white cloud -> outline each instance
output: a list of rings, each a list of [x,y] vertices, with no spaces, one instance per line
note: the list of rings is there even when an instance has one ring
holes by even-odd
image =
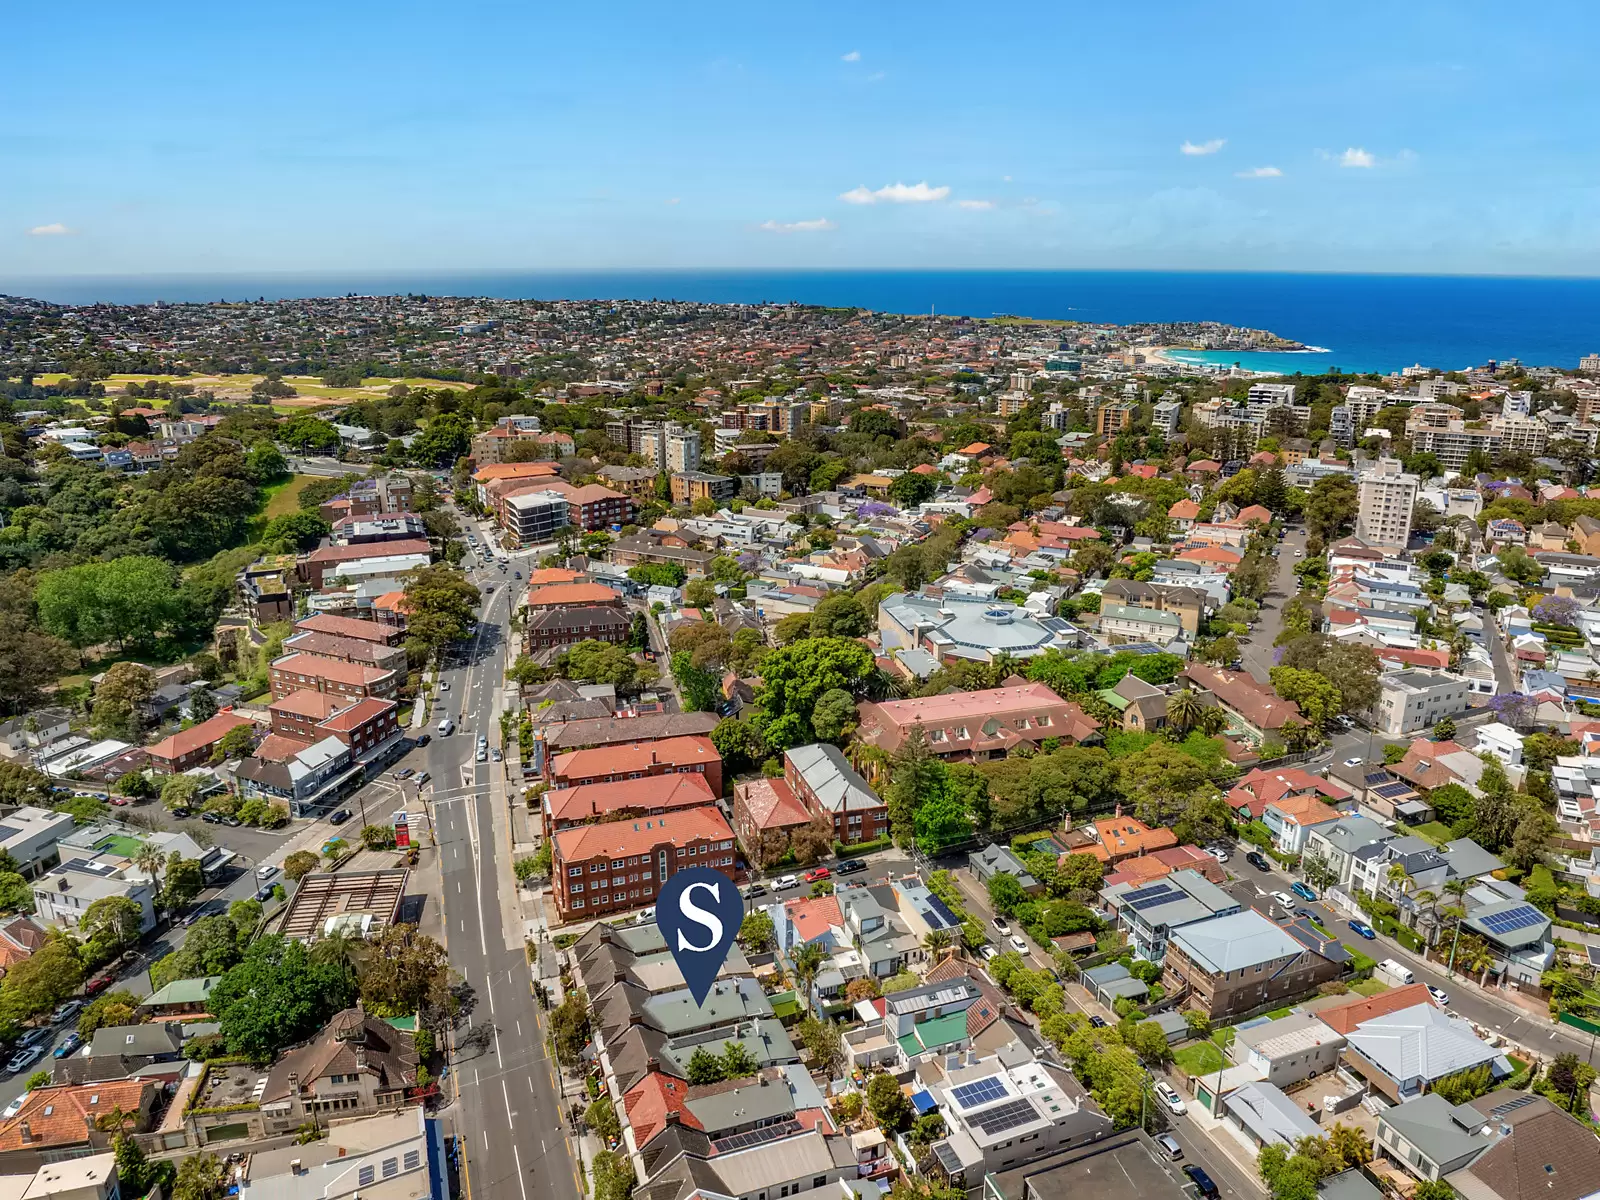
[[[1012,175],[1006,175],[1002,177],[1004,182],[1012,182]]]
[[[1279,178],[1284,174],[1280,169],[1274,166],[1263,166],[1237,172],[1236,176],[1240,178]]]
[[[1375,167],[1377,161],[1374,155],[1362,148],[1351,147],[1346,149],[1339,158],[1340,167],[1369,169]]]
[[[1197,144],[1186,140],[1180,147],[1180,153],[1189,156],[1204,156],[1214,154],[1222,149],[1226,143],[1226,139],[1216,138]]]
[[[41,237],[70,235],[74,232],[64,224],[57,222],[33,227],[28,230],[29,236]]]
[[[849,63],[859,62],[861,59],[861,53],[855,49],[841,56],[841,61]]]
[[[862,185],[841,194],[838,198],[847,203],[859,205],[870,205],[878,203],[925,203],[938,201],[947,198],[951,190],[948,186],[932,187],[925,180],[914,185],[907,185],[897,182],[874,191]]]
[[[784,234],[828,231],[837,228],[834,222],[825,218],[784,223],[771,220],[762,223],[757,227],[764,231]]]
[[[974,200],[962,200],[957,202],[959,208],[975,211],[985,211],[994,209],[997,205],[991,200],[976,199]]]

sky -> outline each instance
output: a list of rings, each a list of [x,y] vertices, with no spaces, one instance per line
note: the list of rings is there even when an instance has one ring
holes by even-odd
[[[222,5],[174,0],[151,7],[84,0],[69,28],[46,6],[20,6],[8,14],[5,94],[0,119],[0,279],[76,275],[495,268],[1142,268],[1600,275],[1600,108],[1591,68],[1600,7],[1576,3],[1164,3],[799,3],[411,4],[404,0]]]

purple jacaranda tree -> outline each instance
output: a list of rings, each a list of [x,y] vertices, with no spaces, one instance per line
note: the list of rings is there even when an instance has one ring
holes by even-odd
[[[879,501],[866,501],[856,509],[856,515],[861,518],[886,517],[899,515],[899,510],[893,506]]]
[[[1579,606],[1570,598],[1552,595],[1541,601],[1533,610],[1532,615],[1535,620],[1552,625],[1570,628],[1576,627]]]
[[[1530,696],[1517,692],[1498,694],[1490,699],[1489,706],[1500,721],[1516,730],[1526,730],[1533,725],[1538,706]]]

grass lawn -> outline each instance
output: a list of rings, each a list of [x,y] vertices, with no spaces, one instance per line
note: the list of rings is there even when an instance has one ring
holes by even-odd
[[[273,484],[264,489],[267,499],[261,515],[264,521],[269,521],[278,516],[297,512],[299,508],[299,495],[302,489],[316,477],[309,475],[295,475],[289,480]]]
[[[1175,1063],[1191,1076],[1213,1073],[1219,1070],[1224,1064],[1222,1053],[1218,1047],[1209,1041],[1190,1043],[1174,1052]]]
[[[1290,1015],[1292,1010],[1289,1006],[1273,1010],[1263,1014],[1269,1019],[1276,1020]]]
[[[1374,978],[1370,978],[1351,985],[1351,991],[1367,997],[1371,997],[1390,990],[1389,986],[1381,981]]]
[[[1434,821],[1419,825],[1408,827],[1408,831],[1438,845],[1442,845],[1453,839],[1454,835],[1450,827],[1439,822]]]

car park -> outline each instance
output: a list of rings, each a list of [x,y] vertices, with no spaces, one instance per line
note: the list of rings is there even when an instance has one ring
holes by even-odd
[[[1347,923],[1350,929],[1365,940],[1374,940],[1376,936],[1374,929],[1368,923],[1351,918]]]
[[[1220,1194],[1216,1184],[1202,1168],[1194,1164],[1188,1164],[1183,1169],[1184,1173],[1195,1186],[1199,1194],[1207,1200],[1214,1200]]]
[[[1450,1002],[1449,994],[1439,987],[1429,984],[1427,987],[1428,992],[1439,1005],[1444,1006],[1448,1006]]]
[[[1183,1115],[1186,1110],[1184,1103],[1172,1086],[1164,1081],[1157,1081],[1154,1086],[1155,1093],[1168,1110],[1175,1115]]]
[[[1011,946],[1019,952],[1025,955],[1029,953],[1029,945],[1025,938],[1018,934],[1012,934],[1008,940]]]
[[[349,810],[341,808],[330,814],[328,819],[330,824],[334,826],[339,826],[348,821],[352,815]]]
[[[57,1007],[50,1015],[50,1024],[61,1024],[77,1016],[85,1006],[81,1000],[68,1000]]]
[[[1250,851],[1245,856],[1247,862],[1258,870],[1265,871],[1270,871],[1271,867],[1266,857],[1257,851]]]
[[[773,891],[782,891],[791,889],[798,886],[799,880],[797,876],[791,874],[780,877],[773,882]]]
[[[1319,899],[1317,894],[1307,883],[1296,881],[1290,884],[1290,891],[1301,898],[1309,902],[1315,902]]]
[[[811,883],[823,881],[829,879],[832,873],[829,868],[823,866],[812,869],[803,876],[805,882]]]
[[[1156,1145],[1169,1160],[1176,1160],[1182,1158],[1183,1154],[1182,1148],[1173,1136],[1169,1134],[1162,1134],[1155,1138]]]

